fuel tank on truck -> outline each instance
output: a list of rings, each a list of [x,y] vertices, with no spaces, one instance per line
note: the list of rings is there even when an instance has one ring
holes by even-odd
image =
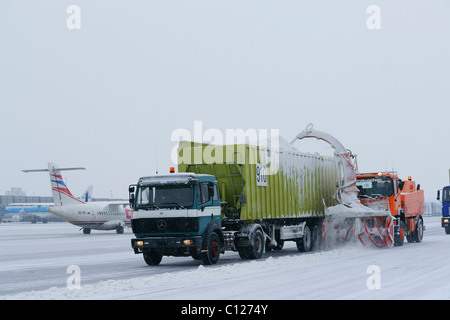
[[[249,144],[215,145],[186,141],[180,141],[178,149],[178,171],[214,175],[218,182],[221,201],[223,218],[238,219],[249,221],[272,219],[324,217],[324,203],[328,206],[336,205],[335,195],[341,182],[342,168],[338,157],[301,152],[280,137],[279,143],[271,148]]]

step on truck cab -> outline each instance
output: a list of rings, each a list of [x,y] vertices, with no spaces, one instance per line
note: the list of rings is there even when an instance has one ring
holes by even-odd
[[[335,156],[325,157],[317,154],[303,153],[284,142],[277,150],[246,144],[226,145],[211,145],[181,140],[178,149],[178,173],[141,177],[137,184],[129,187],[131,205],[134,211],[131,223],[135,238],[130,241],[135,254],[142,254],[146,263],[150,265],[159,265],[163,256],[190,256],[195,259],[202,260],[204,264],[215,264],[224,251],[236,251],[242,259],[259,259],[265,250],[282,249],[284,241],[295,241],[299,251],[309,251],[321,242],[322,223],[324,219],[324,204],[333,205],[337,203],[334,197],[342,179],[339,159]],[[266,161],[269,156],[277,161]]]

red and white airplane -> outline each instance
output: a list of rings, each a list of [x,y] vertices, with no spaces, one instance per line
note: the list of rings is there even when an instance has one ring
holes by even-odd
[[[37,203],[10,203],[4,208],[4,212],[3,221],[5,221],[5,218],[10,220],[19,222],[26,218],[31,218],[31,223],[36,223],[40,221],[45,224],[51,219],[55,217],[48,209],[50,206],[54,206],[54,203],[44,203],[41,202]],[[86,190],[81,197],[77,198],[87,202],[92,199],[93,186],[91,184]]]
[[[75,170],[86,170],[82,167],[64,168],[58,168],[54,163],[48,163],[48,169],[21,170],[24,172],[49,172],[54,205],[49,207],[48,211],[65,220],[72,224],[82,228],[84,234],[89,234],[91,229],[100,230],[116,230],[117,233],[124,233],[124,227],[130,227],[133,210],[129,208],[129,201],[90,202],[86,202],[73,196],[65,183],[60,171]]]

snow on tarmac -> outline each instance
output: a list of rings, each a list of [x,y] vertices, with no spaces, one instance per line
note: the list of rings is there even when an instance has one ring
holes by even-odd
[[[160,266],[154,267],[147,266],[140,255],[134,255],[129,245],[132,235],[129,231],[123,235],[94,233],[86,237],[66,228],[67,235],[61,235],[55,243],[50,233],[36,233],[37,240],[30,235],[23,243],[11,233],[7,236],[1,236],[0,277],[9,274],[14,277],[14,283],[20,286],[21,280],[28,272],[42,273],[42,277],[47,277],[48,289],[16,291],[11,289],[12,294],[4,293],[12,284],[3,284],[0,278],[0,299],[203,299],[360,299],[450,299],[450,283],[443,281],[450,259],[450,239],[440,227],[440,217],[425,217],[426,228],[423,243],[406,243],[401,247],[386,249],[364,248],[359,244],[336,249],[304,254],[298,253],[293,242],[280,252],[267,252],[261,260],[241,261],[234,252],[223,254],[217,265],[206,267],[190,258],[176,258],[164,257]],[[59,285],[53,285],[52,278],[43,271],[60,258],[61,267],[66,267],[70,264],[81,264],[81,284],[79,289],[69,289],[65,282],[71,274],[60,275]],[[40,246],[44,246],[46,252],[34,268],[32,261],[23,257],[18,259],[11,250],[14,240],[20,252],[27,253],[26,243],[40,243],[33,249],[39,251]],[[59,240],[63,242],[69,253],[61,249]],[[23,269],[21,277],[14,272]],[[94,275],[89,279],[86,269]],[[46,228],[41,225],[34,225],[33,228]],[[8,227],[1,225],[1,231]]]

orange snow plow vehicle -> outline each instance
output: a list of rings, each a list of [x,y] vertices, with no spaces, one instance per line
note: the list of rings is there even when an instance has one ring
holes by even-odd
[[[422,215],[424,211],[424,191],[409,177],[407,181],[402,181],[395,172],[365,173],[359,173],[355,155],[348,150],[334,137],[326,133],[313,129],[313,125],[309,124],[304,131],[297,135],[296,139],[315,138],[329,143],[335,151],[335,155],[340,159],[338,167],[342,174],[342,179],[336,182],[338,187],[334,197],[338,204],[330,206],[323,200],[325,211],[325,218],[322,225],[323,246],[327,247],[353,241],[360,241],[363,245],[372,244],[377,247],[402,246],[406,235],[408,242],[422,242],[424,227]]]
[[[412,181],[410,176],[405,182],[398,178],[397,172],[393,171],[389,172],[369,173],[357,173],[357,178],[356,185],[359,191],[358,198],[363,205],[376,210],[385,210],[391,213],[384,218],[375,218],[370,221],[364,220],[364,228],[369,239],[375,246],[380,247],[386,245],[391,246],[393,239],[393,244],[397,246],[403,245],[405,235],[408,242],[421,242],[423,238],[424,225],[422,216],[424,211],[424,191],[420,189],[420,184],[416,185],[415,181]],[[385,226],[386,231],[383,235],[379,226]],[[392,231],[391,224],[393,224],[393,238]],[[364,240],[360,237],[360,241],[364,243]]]

